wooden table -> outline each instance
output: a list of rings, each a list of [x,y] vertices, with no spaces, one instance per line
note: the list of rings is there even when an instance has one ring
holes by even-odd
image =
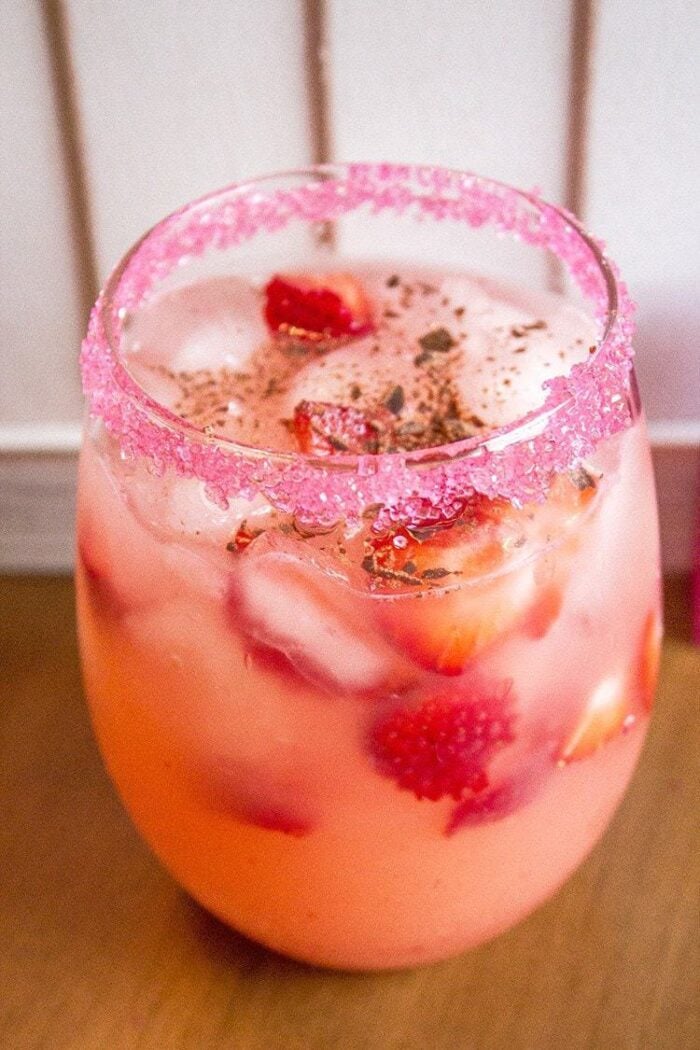
[[[466,956],[416,971],[376,974],[345,974],[319,971],[279,957],[227,930],[181,893],[141,844],[116,799],[100,764],[82,700],[74,636],[71,581],[64,579],[17,579],[0,582],[0,741],[0,1047],[9,1050],[109,1050],[231,1047],[237,1050],[463,1050],[695,1050],[700,1044],[694,1000],[697,973],[698,833],[697,701],[700,694],[700,652],[689,647],[683,581],[672,581],[668,589],[668,630],[655,723],[633,786],[603,842],[557,897],[516,929]]]

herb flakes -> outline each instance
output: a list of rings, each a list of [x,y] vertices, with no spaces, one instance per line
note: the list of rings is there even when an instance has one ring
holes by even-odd
[[[418,342],[424,352],[431,353],[443,353],[448,351],[454,347],[456,343],[450,332],[445,327],[439,327],[428,332],[419,338]]]

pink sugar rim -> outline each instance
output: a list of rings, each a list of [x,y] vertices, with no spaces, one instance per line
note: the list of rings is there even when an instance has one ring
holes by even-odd
[[[157,475],[170,468],[182,476],[199,478],[214,501],[224,507],[231,498],[264,495],[270,503],[306,522],[327,526],[341,519],[356,523],[369,508],[378,508],[379,523],[439,520],[457,513],[474,491],[520,504],[544,500],[553,476],[571,468],[593,452],[600,441],[628,427],[633,420],[631,378],[634,307],[602,243],[591,238],[571,214],[542,200],[536,192],[527,193],[474,174],[433,167],[381,164],[320,165],[231,186],[183,207],[159,223],[136,244],[116,268],[94,306],[81,353],[82,380],[91,415],[100,418],[127,458],[146,457]],[[153,288],[174,270],[210,249],[223,250],[244,242],[260,233],[274,233],[293,221],[320,223],[332,221],[364,205],[374,214],[415,212],[418,219],[461,222],[473,228],[489,225],[532,246],[547,249],[563,261],[582,294],[590,301],[601,332],[596,352],[565,375],[546,380],[544,404],[523,417],[482,437],[415,452],[356,456],[338,454],[324,459],[247,446],[203,432],[153,400],[131,377],[118,354],[124,316],[145,301]],[[269,182],[303,178],[308,181],[292,188],[269,188]]]

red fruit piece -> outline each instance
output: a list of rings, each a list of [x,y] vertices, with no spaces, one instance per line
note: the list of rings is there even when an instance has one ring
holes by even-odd
[[[506,553],[495,525],[462,520],[447,528],[429,532],[424,540],[413,530],[396,530],[388,536],[370,543],[371,552],[362,564],[372,577],[372,589],[393,590],[399,585],[454,586],[451,590],[424,594],[424,600],[419,602],[402,597],[394,601],[379,603],[379,617],[382,630],[398,648],[406,652],[421,666],[444,675],[460,675],[471,660],[492,643],[523,623],[538,593],[531,568],[527,565],[493,576],[505,559]]]
[[[592,692],[576,726],[563,747],[559,759],[561,765],[589,757],[597,752],[602,746],[615,737],[630,724],[629,720],[634,718],[630,708],[628,684],[624,676],[610,676],[601,680]]]
[[[539,795],[548,776],[555,768],[550,749],[543,749],[533,753],[520,769],[495,786],[484,792],[464,799],[454,808],[444,832],[448,837],[465,827],[471,827],[504,819],[530,803]]]
[[[270,808],[254,810],[247,815],[249,822],[255,826],[300,838],[309,834],[313,829],[313,825],[305,819],[285,811]]]
[[[499,696],[487,695],[467,700],[455,700],[445,697],[431,698],[417,708],[401,708],[376,722],[371,731],[370,745],[378,773],[395,780],[400,789],[412,791],[418,799],[426,798],[435,801],[448,796],[460,801],[466,792],[482,792],[488,785],[487,764],[496,752],[514,739],[513,730],[514,719],[509,708],[506,691]]]
[[[128,609],[128,604],[120,595],[113,581],[106,558],[99,556],[101,548],[87,522],[83,520],[79,526],[77,548],[78,562],[82,569],[90,601],[94,609],[106,617],[112,618],[120,616]]]
[[[559,615],[563,604],[563,594],[561,586],[556,583],[542,584],[538,589],[538,593],[529,610],[522,630],[527,636],[536,640],[544,637]]]
[[[562,765],[591,756],[607,743],[634,725],[640,715],[648,714],[651,710],[658,675],[662,634],[662,622],[659,607],[654,607],[646,616],[641,632],[634,661],[626,673],[603,678],[593,690],[575,728],[562,748],[559,760]]]
[[[320,457],[338,453],[365,454],[379,451],[381,435],[386,424],[381,415],[371,419],[353,407],[320,402],[302,401],[294,409],[293,428],[300,451]]]
[[[365,566],[380,581],[391,581],[396,573],[412,576],[415,581],[450,583],[462,580],[494,571],[505,558],[503,546],[491,525],[497,518],[480,517],[481,511],[470,512],[468,516],[450,525],[424,528],[400,526],[383,535],[369,538],[366,542],[368,556],[372,561]]]
[[[445,829],[445,833],[448,837],[465,827],[471,827],[486,823],[492,823],[511,815],[534,798],[537,792],[535,784],[528,792],[515,780],[509,780],[488,791],[470,797],[460,802],[453,812]]]
[[[316,822],[312,815],[307,793],[301,782],[289,776],[270,770],[254,769],[245,762],[207,766],[198,771],[195,790],[202,803],[215,812],[247,824],[296,837],[303,837],[313,832]]]
[[[367,334],[372,328],[368,305],[361,286],[355,278],[347,274],[325,274],[320,276],[304,275],[287,279],[276,274],[265,287],[265,319],[272,332],[315,341],[325,338],[355,337]]]
[[[637,681],[639,700],[644,710],[648,712],[652,709],[659,671],[660,663],[663,628],[661,613],[659,608],[654,608],[647,615],[643,628],[639,646]]]
[[[583,466],[579,466],[566,473],[557,475],[554,479],[548,495],[548,503],[555,508],[563,524],[572,524],[592,502],[598,492],[598,480],[594,474]]]
[[[565,518],[553,522],[546,508],[514,508],[505,500],[473,496],[458,520],[443,527],[396,529],[368,541],[363,566],[371,577],[371,589],[388,592],[426,585],[444,588],[440,593],[426,594],[424,602],[412,602],[405,599],[381,603],[379,610],[382,631],[421,666],[444,675],[460,676],[470,662],[488,647],[518,630],[534,640],[544,637],[561,613],[567,564],[562,552],[555,577],[547,583],[537,582],[531,559],[508,569],[507,559],[530,540],[538,551],[544,538],[539,530],[560,527]],[[581,507],[581,491],[566,477],[557,485],[556,501],[567,500],[574,506]],[[583,500],[590,501],[594,488],[584,489]],[[563,512],[552,504],[556,514],[574,514],[570,507]]]
[[[245,550],[256,538],[262,534],[263,529],[251,529],[248,525],[246,521],[243,521],[227,545],[227,549],[232,552]]]

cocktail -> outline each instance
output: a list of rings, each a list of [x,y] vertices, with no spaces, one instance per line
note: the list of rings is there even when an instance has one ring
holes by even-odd
[[[649,450],[632,370],[631,304],[607,257],[571,216],[533,196],[476,176],[432,168],[354,165],[311,169],[231,187],[184,208],[146,235],[115,270],[93,313],[81,360],[90,411],[80,469],[77,584],[84,676],[94,727],[107,768],[137,828],[172,875],[208,909],[241,932],[294,957],[330,967],[373,968],[413,965],[456,953],[506,930],[554,892],[600,837],[626,788],[642,746],[654,692],[661,632],[657,522]]]

